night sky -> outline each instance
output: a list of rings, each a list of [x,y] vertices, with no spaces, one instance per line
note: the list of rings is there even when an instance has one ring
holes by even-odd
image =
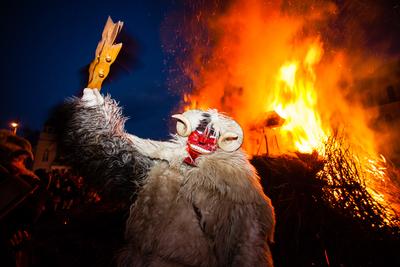
[[[178,91],[168,86],[167,80],[171,78],[171,58],[163,49],[164,45],[161,36],[167,32],[172,37],[175,29],[165,27],[166,18],[172,14],[179,16],[183,14],[179,11],[185,3],[204,5],[209,1],[158,0],[144,1],[42,1],[24,1],[16,0],[2,4],[0,11],[0,31],[2,35],[0,45],[2,60],[0,76],[1,85],[0,128],[8,128],[9,123],[14,120],[19,122],[21,127],[40,131],[51,109],[69,97],[78,94],[83,87],[82,77],[83,69],[93,60],[95,49],[101,37],[101,33],[108,16],[115,21],[120,20],[124,22],[124,32],[134,40],[135,48],[123,46],[123,51],[132,52],[135,56],[135,62],[117,76],[108,78],[103,86],[102,92],[111,94],[124,108],[124,114],[129,117],[126,127],[129,132],[148,138],[165,139],[171,129],[170,114],[176,109],[181,98]],[[365,27],[371,37],[370,47],[379,39],[391,40],[392,44],[391,51],[397,55],[400,47],[400,0],[389,0],[379,4],[383,9],[380,16]],[[350,20],[363,14],[367,17],[376,2],[369,0],[364,3],[337,0],[338,6],[356,6],[360,9],[343,16]],[[110,70],[116,69],[117,61]],[[344,18],[344,24],[350,22]]]
[[[115,21],[120,20],[124,22],[124,33],[134,40],[135,48],[123,48],[135,54],[134,64],[107,83],[103,85],[103,93],[109,93],[124,106],[124,114],[130,118],[127,124],[127,130],[143,137],[156,138],[164,138],[168,136],[169,116],[179,100],[179,95],[168,90],[166,84],[167,75],[165,55],[160,38],[160,26],[171,9],[179,8],[179,4],[174,1],[9,1],[6,7],[1,8],[1,26],[2,40],[0,44],[3,59],[1,69],[1,93],[0,118],[1,128],[6,128],[11,120],[19,121],[22,127],[37,130],[41,129],[48,116],[50,110],[68,97],[79,94],[82,86],[83,69],[93,60],[95,51],[108,15]]]

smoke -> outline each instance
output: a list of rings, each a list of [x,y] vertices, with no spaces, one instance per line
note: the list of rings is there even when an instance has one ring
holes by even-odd
[[[397,149],[388,149],[388,142],[393,142],[398,131],[386,113],[382,111],[382,103],[399,100],[399,88],[400,22],[400,8],[396,1],[381,3],[374,1],[250,1],[201,1],[187,2],[178,10],[166,17],[161,32],[165,51],[168,56],[167,64],[170,72],[169,86],[171,90],[183,96],[181,110],[185,107],[212,107],[228,113],[240,122],[248,133],[250,128],[249,121],[255,122],[262,114],[266,102],[272,101],[273,97],[270,89],[274,86],[276,73],[285,61],[303,57],[309,45],[316,42],[322,44],[323,54],[315,69],[316,76],[315,85],[318,95],[317,107],[324,127],[332,131],[344,128],[351,143],[373,153],[385,152],[394,155]],[[263,107],[258,110],[253,107]]]

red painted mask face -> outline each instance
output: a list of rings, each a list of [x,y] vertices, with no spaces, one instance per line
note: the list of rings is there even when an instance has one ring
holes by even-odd
[[[203,132],[196,130],[191,133],[188,137],[187,144],[187,150],[190,156],[184,159],[185,162],[191,165],[195,165],[194,161],[198,156],[203,155],[210,154],[216,151],[217,147],[217,137],[215,131],[209,130],[211,129],[207,127]]]

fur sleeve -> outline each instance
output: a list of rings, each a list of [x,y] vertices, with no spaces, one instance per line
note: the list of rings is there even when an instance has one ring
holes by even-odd
[[[152,163],[150,159],[142,155],[136,150],[124,129],[125,118],[121,115],[121,111],[116,102],[108,96],[104,99],[97,93],[101,101],[95,104],[91,103],[85,99],[86,91],[83,98],[73,98],[67,102],[66,107],[68,112],[66,125],[62,139],[63,146],[69,161],[73,166],[78,168],[85,177],[90,180],[91,184],[102,190],[109,192],[119,188],[118,194],[125,194],[131,197],[138,184],[142,182]]]

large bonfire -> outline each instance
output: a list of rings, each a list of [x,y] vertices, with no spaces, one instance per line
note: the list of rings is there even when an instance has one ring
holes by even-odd
[[[335,33],[339,40],[332,40],[332,25],[338,14],[338,8],[334,3],[312,4],[299,4],[294,7],[292,2],[246,0],[238,1],[226,6],[222,13],[207,17],[199,11],[194,21],[199,32],[208,36],[206,42],[192,35],[188,43],[193,47],[183,65],[185,73],[191,80],[192,90],[184,94],[184,109],[195,108],[215,108],[232,116],[243,126],[245,134],[244,149],[253,156],[262,155],[271,157],[296,153],[317,154],[324,165],[315,178],[324,181],[324,196],[326,201],[336,208],[351,210],[354,217],[366,220],[373,217],[370,223],[372,227],[399,227],[400,202],[396,195],[399,191],[391,168],[379,151],[375,133],[368,127],[368,123],[376,114],[362,106],[356,82],[373,74],[379,67],[382,60],[356,48],[354,28],[342,33]],[[348,189],[353,188],[355,183],[360,188],[356,193]],[[363,209],[363,202],[372,209]],[[193,29],[193,22],[189,26]]]

